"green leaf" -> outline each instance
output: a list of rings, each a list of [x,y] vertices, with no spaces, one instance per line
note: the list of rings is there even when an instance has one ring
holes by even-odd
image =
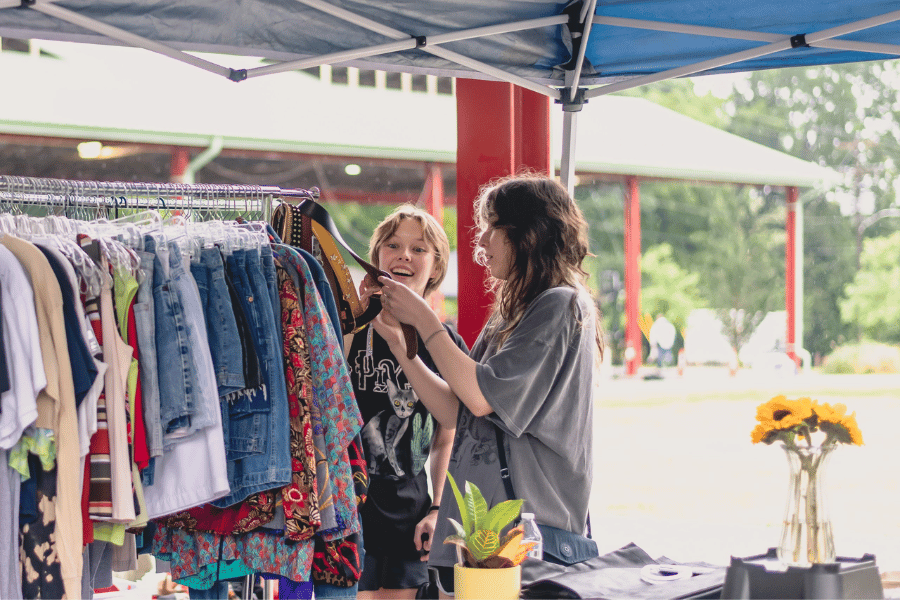
[[[449,535],[444,539],[443,544],[451,544],[465,547],[466,541],[463,536],[455,535]]]
[[[515,500],[507,500],[493,507],[487,515],[484,527],[499,533],[519,515],[523,500],[519,499]]]
[[[459,508],[462,524],[464,531],[464,535],[468,535],[473,529],[471,521],[468,516],[468,512],[466,507],[466,503],[452,475],[448,471],[447,476]]]
[[[475,532],[484,528],[485,519],[488,511],[486,502],[479,488],[475,484],[466,481],[466,504],[472,526],[472,531]]]
[[[495,554],[500,549],[500,537],[494,532],[486,529],[482,529],[477,531],[467,539],[467,546],[477,560],[483,560]]]
[[[455,530],[457,535],[464,538],[467,534],[467,533],[463,526],[459,522],[452,518],[448,517],[448,521],[452,524]]]
[[[839,443],[852,444],[852,439],[847,428],[840,424],[829,422],[822,422],[820,425],[821,429],[827,433],[828,439],[832,439]]]

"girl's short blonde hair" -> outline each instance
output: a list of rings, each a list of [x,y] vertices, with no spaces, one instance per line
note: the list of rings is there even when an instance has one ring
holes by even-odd
[[[369,242],[369,259],[372,264],[380,268],[378,256],[382,247],[387,240],[394,235],[403,220],[410,219],[418,223],[422,230],[424,240],[433,248],[437,270],[435,277],[429,279],[423,294],[426,298],[434,291],[438,289],[446,276],[450,250],[449,241],[443,228],[434,216],[423,210],[410,204],[405,204],[398,207],[377,226]]]

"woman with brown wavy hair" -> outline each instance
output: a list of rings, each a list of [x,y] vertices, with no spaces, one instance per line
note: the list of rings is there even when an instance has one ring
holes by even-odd
[[[400,283],[382,277],[384,310],[374,323],[405,370],[412,386],[441,425],[457,429],[449,469],[457,482],[472,481],[482,490],[489,507],[507,499],[499,462],[498,439],[502,439],[516,496],[524,500],[523,511],[535,513],[537,523],[577,534],[585,533],[592,478],[592,397],[594,368],[602,351],[596,306],[587,289],[583,261],[588,254],[587,227],[580,209],[557,181],[537,174],[514,175],[485,186],[476,202],[477,236],[476,260],[489,269],[495,298],[492,314],[468,356],[445,334],[438,318],[421,297]],[[451,491],[445,485],[429,565],[438,568],[442,590],[452,591],[453,546],[438,543],[452,533],[447,517],[460,520]],[[415,326],[444,379],[438,378],[417,359],[405,359],[405,344],[398,321]]]

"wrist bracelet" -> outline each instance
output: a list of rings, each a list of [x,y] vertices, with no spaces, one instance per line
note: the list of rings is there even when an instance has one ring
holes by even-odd
[[[424,345],[428,346],[427,345],[434,337],[442,332],[443,332],[447,331],[442,327],[440,329],[435,331],[428,336],[424,341]]]
[[[428,512],[438,511],[440,507],[439,505],[433,505],[429,508]]]

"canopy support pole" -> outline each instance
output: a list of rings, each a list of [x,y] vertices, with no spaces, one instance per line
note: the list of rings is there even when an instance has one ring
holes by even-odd
[[[585,102],[585,90],[578,87],[584,62],[587,43],[596,6],[596,0],[582,0],[581,4],[572,4],[565,9],[565,13],[569,15],[568,28],[572,41],[574,57],[562,67],[565,71],[565,89],[561,99],[556,102],[563,104],[563,121],[562,146],[560,164],[560,182],[574,198],[575,176],[575,152],[577,128],[577,114],[582,108]]]
[[[418,42],[414,37],[360,49],[350,50],[298,60],[282,62],[261,67],[246,69],[246,78],[252,78],[277,73],[305,69],[326,64],[337,64],[361,58],[417,48]]]
[[[566,188],[570,195],[574,197],[575,175],[575,154],[577,123],[577,112],[564,111],[563,116],[563,144],[560,163],[560,182]]]
[[[577,93],[584,61],[588,41],[596,7],[596,0],[589,0],[587,3],[583,4],[581,13],[579,17],[580,21],[579,26],[582,30],[577,32],[575,30],[576,25],[570,23],[570,30],[573,34],[573,39],[576,34],[578,35],[577,56],[573,72],[574,75],[571,82],[567,81],[567,85],[569,88],[569,100],[574,101]]]
[[[642,361],[642,335],[639,324],[640,309],[641,272],[640,267],[641,245],[640,212],[640,194],[639,181],[636,176],[626,176],[624,225],[625,267],[624,271],[625,285],[625,315],[626,319],[625,336],[625,357],[626,375],[631,376],[637,375]]]

